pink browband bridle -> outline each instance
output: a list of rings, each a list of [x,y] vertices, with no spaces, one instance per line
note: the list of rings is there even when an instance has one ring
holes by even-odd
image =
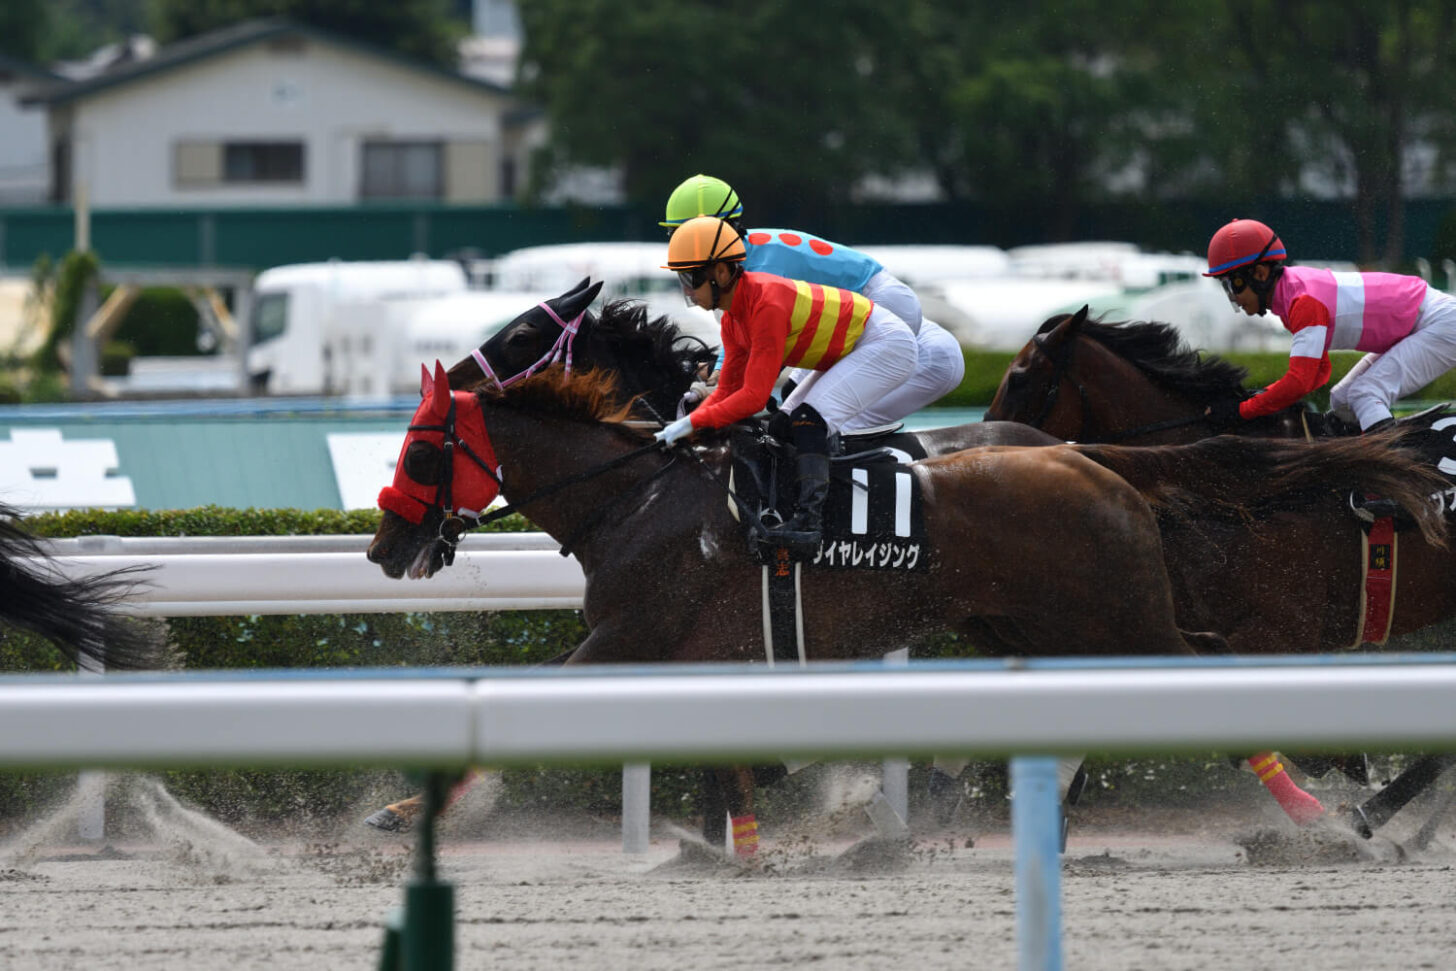
[[[500,379],[479,348],[473,349],[471,353],[487,380],[501,390],[536,373],[559,359],[564,359],[566,375],[570,375],[572,365],[573,345],[586,311],[584,310],[568,323],[561,318],[545,301],[538,305],[562,328],[562,332],[550,349],[536,362],[517,374],[504,380]]]

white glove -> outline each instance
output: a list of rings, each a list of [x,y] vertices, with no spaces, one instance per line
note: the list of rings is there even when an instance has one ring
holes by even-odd
[[[694,430],[689,417],[682,417],[672,422],[654,435],[655,440],[665,446],[669,446],[680,440],[692,434]]]

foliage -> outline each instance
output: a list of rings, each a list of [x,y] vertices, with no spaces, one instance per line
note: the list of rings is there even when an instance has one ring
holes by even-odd
[[[829,18],[817,4],[765,2],[717,5],[658,0],[622,5],[589,0],[534,0],[519,7],[525,36],[520,72],[522,95],[536,99],[550,114],[557,163],[620,166],[629,198],[660,207],[673,186],[696,171],[707,171],[730,181],[751,206],[751,219],[769,217],[790,203],[841,203],[863,175],[897,170],[911,160],[909,140],[898,109],[880,95],[889,83],[886,44],[900,9],[870,0],[845,0]]]
[[[94,284],[99,273],[100,261],[94,253],[72,251],[64,257],[56,273],[55,293],[52,304],[52,327],[42,347],[37,352],[35,365],[41,370],[54,371],[60,366],[60,347],[68,342],[77,324],[84,293],[87,287]]]
[[[199,319],[197,310],[189,297],[179,289],[167,287],[143,288],[122,319],[116,331],[117,336],[133,346],[138,356],[191,356],[200,354],[197,340]]]
[[[457,64],[456,43],[467,29],[454,15],[455,5],[448,0],[395,0],[386,4],[372,0],[152,0],[152,26],[159,42],[168,43],[256,18],[282,16],[443,67],[452,68]]]

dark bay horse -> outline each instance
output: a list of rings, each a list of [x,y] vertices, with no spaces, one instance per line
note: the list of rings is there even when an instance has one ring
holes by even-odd
[[[1362,530],[1342,496],[1331,493],[1305,508],[1292,508],[1254,528],[1231,527],[1193,534],[1165,527],[1164,551],[1180,610],[1180,622],[1194,629],[1219,631],[1239,653],[1328,651],[1356,646],[1360,598]],[[1198,441],[1214,433],[1201,414],[1210,400],[1243,395],[1244,369],[1188,350],[1169,324],[1143,322],[1111,324],[1089,320],[1085,309],[1049,319],[1013,360],[986,414],[987,420],[1024,421],[1057,437],[1086,442]],[[1392,636],[1416,631],[1456,615],[1456,585],[1448,581],[1456,566],[1456,549],[1419,532],[1400,540]],[[1249,434],[1304,439],[1307,427],[1302,412],[1293,409],[1240,429]],[[1432,471],[1425,496],[1405,495],[1400,504],[1413,511],[1450,484]],[[1385,439],[1398,442],[1401,433],[1392,431]]]
[[[985,417],[989,420],[1021,421],[1057,436],[1081,441],[1192,442],[1214,433],[1202,413],[1215,400],[1245,396],[1245,369],[1188,348],[1171,325],[1155,322],[1106,323],[1089,320],[1086,309],[1048,319],[1012,362]],[[1226,635],[1235,650],[1250,650],[1265,642],[1273,649],[1332,650],[1360,641],[1362,550],[1358,523],[1328,498],[1323,506],[1256,530],[1226,530],[1219,539],[1220,558],[1211,562],[1196,555],[1208,537],[1183,535],[1165,527],[1165,552],[1183,625],[1201,623]],[[1456,615],[1456,585],[1448,580],[1456,564],[1456,551],[1421,534],[1400,541],[1389,636],[1400,636],[1438,624]],[[1456,755],[1426,755],[1416,761],[1389,786],[1352,811],[1355,829],[1367,837],[1456,761]],[[1239,426],[1238,434],[1307,438],[1323,433],[1319,416],[1296,407]],[[1400,503],[1428,506],[1418,495]],[[1432,482],[1431,493],[1439,493],[1449,482]],[[1234,597],[1216,593],[1221,581]],[[1232,622],[1210,620],[1221,613]],[[1388,435],[1401,440],[1400,428]]]
[[[1340,451],[1312,450],[1230,439],[1184,449],[1112,449],[1093,462],[1078,448],[984,448],[928,459],[910,466],[924,494],[931,569],[919,574],[867,575],[806,567],[802,580],[812,659],[869,657],[944,629],[964,631],[986,652],[1006,655],[1182,653],[1223,646],[1218,636],[1182,633],[1175,622],[1151,500],[1170,518],[1216,527],[1230,513],[1237,520],[1334,483],[1367,481],[1419,490],[1426,482],[1407,456],[1378,439],[1356,440]],[[566,376],[555,368],[504,391],[451,395],[443,368],[437,368],[400,456],[392,499],[368,555],[390,575],[428,576],[441,566],[464,510],[482,510],[499,489],[557,539],[579,534],[574,546],[587,576],[585,614],[591,633],[567,663],[754,660],[759,652],[759,569],[724,501],[725,448],[663,454],[624,426],[619,394],[605,375]],[[740,775],[731,782],[735,816],[751,811],[752,792]],[[1249,461],[1268,466],[1267,478],[1239,474]],[[652,624],[640,623],[643,603],[655,605]],[[1136,491],[1127,481],[1152,483]]]
[[[0,503],[0,622],[42,636],[81,668],[127,670],[157,667],[161,650],[147,634],[117,609],[140,581],[140,569],[128,568],[74,580],[61,573],[52,563],[43,545],[22,526],[17,510]]]

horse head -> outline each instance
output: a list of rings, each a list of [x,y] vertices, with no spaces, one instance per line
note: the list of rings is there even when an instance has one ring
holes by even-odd
[[[1047,431],[1059,404],[1061,387],[1070,370],[1078,336],[1089,315],[1089,307],[1085,305],[1075,313],[1056,315],[1046,320],[1011,362],[984,417],[988,421],[1014,421]],[[1063,422],[1057,421],[1055,427],[1060,428]]]
[[[463,389],[480,381],[503,388],[529,376],[556,361],[572,362],[578,333],[591,325],[593,318],[586,310],[602,290],[603,281],[592,283],[588,276],[565,293],[533,306],[509,322],[468,357],[450,369],[449,375],[455,387]]]
[[[598,314],[586,311],[604,285],[585,278],[568,292],[527,310],[495,334],[477,350],[448,371],[452,387],[468,388],[482,383],[503,389],[557,362],[566,364],[568,371],[593,368],[616,372],[622,402],[640,395],[639,412],[644,418],[672,419],[679,399],[716,362],[716,353],[695,337],[683,334],[667,317],[649,318],[645,304],[634,300],[611,300]]]
[[[422,366],[421,404],[415,412],[397,461],[393,483],[382,489],[377,502],[385,514],[368,551],[368,559],[380,565],[389,576],[428,577],[453,559],[454,548],[463,533],[474,525],[500,491],[500,472],[477,395],[452,389],[443,366],[437,361],[434,376]]]

